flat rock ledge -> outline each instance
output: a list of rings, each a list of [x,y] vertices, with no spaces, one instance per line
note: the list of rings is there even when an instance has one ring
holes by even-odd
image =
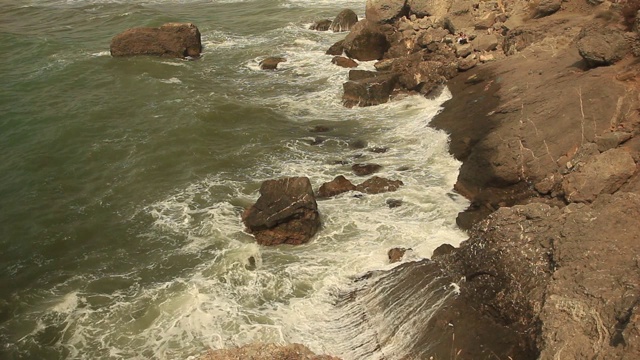
[[[142,27],[129,29],[117,35],[111,40],[110,49],[111,56],[120,57],[142,55],[182,58],[191,57],[198,57],[202,51],[201,37],[199,29],[194,24],[188,23],[168,23],[158,27]]]

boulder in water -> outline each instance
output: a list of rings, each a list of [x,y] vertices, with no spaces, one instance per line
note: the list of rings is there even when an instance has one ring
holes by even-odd
[[[331,181],[323,184],[319,189],[317,194],[318,198],[326,198],[338,195],[342,193],[355,190],[356,186],[343,176],[341,175],[336,177]]]
[[[348,81],[343,84],[343,103],[345,107],[362,106],[369,106],[376,105],[388,102],[391,95],[397,82],[398,76],[391,74],[387,74],[385,75],[378,76],[352,81]]]
[[[344,39],[333,44],[326,52],[327,55],[342,55],[344,51]]]
[[[310,30],[323,31],[327,31],[331,27],[332,21],[328,19],[322,19],[324,20],[319,20],[314,22],[309,28]]]
[[[361,61],[381,60],[385,52],[389,49],[390,45],[383,30],[379,25],[372,21],[367,19],[363,19],[354,26],[344,40],[343,46],[346,54],[351,58]]]
[[[396,191],[400,186],[404,185],[402,181],[398,180],[392,180],[376,176],[375,176],[356,186],[356,190],[364,193],[373,194]]]
[[[295,245],[308,242],[317,231],[320,226],[320,217],[317,209],[317,205],[309,179],[305,177],[293,177],[274,180],[268,180],[262,183],[260,190],[261,195],[255,204],[243,213],[242,218],[248,232],[253,234],[259,244],[264,245],[290,244]]]
[[[364,176],[369,175],[378,171],[383,168],[381,167],[383,166],[376,164],[353,164],[352,169],[357,176]]]
[[[404,256],[407,250],[412,250],[410,249],[399,247],[396,248],[393,248],[388,251],[388,256],[390,264],[391,263],[399,262]]]
[[[340,32],[349,31],[358,21],[358,17],[356,13],[352,10],[348,9],[344,9],[336,16],[330,26],[330,29],[335,32]]]
[[[117,35],[111,40],[110,49],[111,55],[115,57],[119,57],[139,55],[146,55],[183,58],[188,57],[196,57],[200,55],[202,49],[200,32],[196,26],[190,23],[168,23],[156,28],[150,27],[131,28]]]
[[[276,70],[279,63],[288,61],[285,58],[281,57],[267,57],[260,62],[259,65],[262,70]]]
[[[336,56],[332,59],[332,63],[341,67],[346,68],[353,68],[358,66],[358,63],[355,61],[346,57],[340,56]]]

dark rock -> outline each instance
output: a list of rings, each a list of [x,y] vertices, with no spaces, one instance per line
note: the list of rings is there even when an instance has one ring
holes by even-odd
[[[359,80],[373,78],[383,74],[383,73],[378,72],[374,71],[362,70],[350,70],[348,76],[348,80],[356,81]]]
[[[390,45],[382,28],[374,22],[368,19],[365,19],[358,22],[351,30],[345,39],[343,44],[345,53],[351,58],[362,61],[378,60],[382,58],[385,52],[389,49]]]
[[[366,141],[362,139],[356,139],[349,142],[349,148],[354,149],[363,149],[367,147],[367,141]]]
[[[202,49],[200,32],[196,26],[190,23],[168,23],[156,28],[145,27],[129,29],[117,35],[111,40],[110,49],[111,55],[115,57],[142,55],[147,55],[182,58],[187,57],[196,57],[200,55]]]
[[[449,244],[442,244],[434,250],[431,259],[435,259],[439,257],[445,256],[454,252],[456,248],[453,246]]]
[[[392,180],[375,176],[360,184],[356,186],[356,190],[364,193],[371,194],[377,194],[387,192],[392,192],[397,190],[400,186],[404,185],[402,181],[398,180]]]
[[[310,132],[315,133],[321,133],[328,132],[332,130],[330,127],[322,125],[317,125],[315,126],[309,130]]]
[[[377,153],[386,153],[388,150],[388,148],[384,147],[373,147],[369,149],[370,152]]]
[[[322,19],[324,20],[319,20],[314,22],[309,28],[310,30],[323,31],[327,31],[331,27],[332,21],[328,19]]]
[[[341,67],[346,68],[353,68],[358,66],[357,62],[351,59],[341,56],[336,56],[332,59],[332,63]]]
[[[397,76],[393,75],[386,75],[354,81],[349,81],[343,84],[344,93],[343,96],[343,103],[345,107],[362,106],[369,106],[376,105],[388,102],[397,81]]]
[[[582,29],[578,37],[577,45],[579,53],[586,62],[591,67],[606,65],[610,65],[622,59],[629,51],[629,46],[622,33],[619,31],[604,27],[598,26],[589,26]]]
[[[419,18],[431,16],[438,15],[438,2],[431,0],[408,0],[407,4],[410,10],[409,10],[411,14],[415,14]]]
[[[309,142],[309,144],[313,146],[322,144],[326,139],[327,138],[321,137],[315,137],[314,139]]]
[[[369,175],[378,171],[383,168],[381,167],[383,166],[376,164],[355,164],[351,167],[355,175],[360,176],[364,176]]]
[[[337,42],[330,47],[326,52],[327,55],[334,55],[339,56],[337,55],[342,55],[344,51],[344,39]]]
[[[344,9],[336,16],[331,24],[330,29],[335,32],[341,32],[348,31],[358,22],[358,18],[356,13],[349,9]]]
[[[630,153],[624,149],[619,148],[606,151],[601,154],[593,156],[586,160],[584,166],[580,166],[577,170],[565,176],[562,186],[567,200],[571,202],[592,202],[599,194],[610,194],[616,191],[632,176],[636,169],[636,165]]]
[[[341,175],[334,178],[332,181],[322,184],[317,193],[317,198],[326,198],[338,195],[342,193],[355,190],[356,186],[343,176]]]
[[[403,16],[409,16],[409,10],[406,4],[408,0],[367,0],[365,14],[368,20],[378,23],[391,23]]]
[[[389,208],[393,208],[400,207],[403,203],[403,201],[399,199],[388,199],[387,198],[386,203]]]
[[[258,243],[262,245],[295,244],[307,243],[320,227],[320,217],[317,209],[317,205],[309,179],[305,177],[293,177],[274,180],[269,180],[262,183],[260,190],[261,196],[253,206],[245,210],[242,219],[249,233],[254,235]]]
[[[533,18],[540,18],[548,16],[553,14],[561,9],[562,0],[542,0],[538,2],[533,11]]]
[[[280,57],[269,57],[262,60],[259,64],[259,65],[262,70],[276,70],[279,63],[288,61],[284,58]]]
[[[403,257],[406,251],[411,249],[403,248],[393,248],[388,251],[388,256],[390,264],[391,263],[399,262]]]

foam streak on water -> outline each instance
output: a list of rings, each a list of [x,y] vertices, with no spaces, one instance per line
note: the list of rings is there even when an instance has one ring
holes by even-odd
[[[341,104],[342,85],[349,71],[333,65],[324,50],[344,35],[309,31],[306,26],[315,19],[333,16],[346,6],[363,13],[363,1],[200,1],[34,0],[26,2],[9,1],[0,17],[14,20],[0,24],[0,44],[22,47],[34,53],[32,63],[11,52],[0,65],[8,75],[1,90],[11,101],[0,103],[6,116],[0,124],[0,153],[9,155],[0,165],[0,187],[3,203],[0,265],[9,270],[0,281],[9,290],[0,300],[0,358],[51,358],[176,359],[198,354],[208,347],[219,348],[254,342],[303,343],[315,350],[351,359],[396,359],[406,355],[417,338],[415,323],[425,323],[446,297],[455,295],[455,288],[436,279],[404,283],[386,253],[392,247],[410,248],[403,263],[428,258],[440,243],[458,244],[463,238],[453,219],[468,203],[452,191],[459,165],[448,153],[448,136],[427,126],[451,94],[445,89],[436,100],[410,96],[377,107],[346,109]],[[362,183],[349,169],[354,162],[382,164],[381,176],[405,182],[397,192],[360,196],[352,192],[317,202],[324,226],[310,243],[299,246],[260,247],[244,230],[239,215],[256,200],[262,180],[290,176],[308,176],[315,188],[339,175]],[[113,59],[108,55],[108,38],[128,26],[160,24],[167,21],[191,21],[199,25],[206,47],[198,61],[147,58]],[[268,56],[287,57],[276,72],[259,71],[259,61]],[[316,124],[332,128],[328,133],[309,132]],[[388,199],[402,200],[402,206],[389,209]],[[359,69],[373,69],[373,63],[361,63]],[[358,294],[357,301],[349,301],[347,294]],[[371,152],[371,148],[386,148],[387,152]]]

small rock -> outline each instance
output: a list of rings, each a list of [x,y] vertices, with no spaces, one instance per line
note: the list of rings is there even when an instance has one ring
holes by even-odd
[[[462,44],[456,43],[455,48],[455,52],[457,57],[465,58],[473,52],[473,47],[470,43]]]
[[[469,56],[461,60],[460,58],[458,61],[458,70],[463,72],[468,70],[476,66],[478,62],[478,60],[473,56]]]
[[[259,65],[262,70],[276,70],[279,63],[288,61],[284,58],[280,57],[269,57],[262,60],[259,64]]]
[[[380,193],[396,191],[400,186],[404,185],[402,181],[398,180],[392,180],[375,176],[360,184],[356,186],[356,190],[364,193],[371,194],[378,194]]]
[[[322,144],[326,139],[327,138],[321,137],[316,137],[308,143],[313,146],[314,146]]]
[[[533,13],[533,18],[540,18],[548,16],[553,14],[561,9],[562,0],[540,0],[535,7]]]
[[[367,147],[367,141],[366,141],[362,139],[354,139],[356,140],[351,140],[349,143],[349,148],[354,149],[363,149]]]
[[[403,257],[406,251],[411,249],[403,248],[399,248],[401,247],[397,248],[393,248],[388,251],[388,256],[390,264],[391,263],[395,263],[400,261]]]
[[[344,68],[353,68],[358,66],[357,62],[351,59],[341,56],[336,56],[332,59],[332,63]]]
[[[393,208],[400,207],[403,203],[403,201],[399,199],[388,199],[387,198],[386,203],[389,208]]]
[[[321,133],[328,132],[332,130],[330,127],[322,125],[317,125],[310,129],[309,128],[309,132],[316,133]]]
[[[474,28],[477,30],[485,30],[490,28],[494,25],[496,17],[495,13],[491,12],[489,12],[475,21]]]
[[[388,150],[388,148],[384,147],[372,147],[374,148],[370,148],[369,151],[375,153],[386,153]]]
[[[409,15],[407,6],[406,5],[406,0],[367,0],[365,14],[366,18],[373,22],[381,24],[386,23],[391,23],[404,16]]]
[[[355,175],[360,176],[364,176],[369,175],[378,171],[383,168],[381,167],[383,166],[376,164],[355,164],[351,167]]]
[[[490,34],[481,34],[471,41],[475,48],[479,51],[493,51],[497,49],[498,45],[498,39],[496,35]]]
[[[350,70],[348,76],[348,80],[355,81],[365,79],[374,78],[382,74],[380,73],[375,71],[361,70]]]
[[[447,255],[455,251],[455,247],[449,244],[442,244],[434,250],[431,258],[433,259],[439,257]]]
[[[481,54],[479,57],[479,61],[483,63],[489,62],[491,61],[495,61],[495,56],[492,54]]]
[[[319,20],[314,22],[309,28],[311,30],[322,31],[328,31],[332,23],[332,21],[328,19],[322,19],[324,20]]]
[[[343,103],[345,107],[362,106],[369,106],[376,105],[388,102],[398,79],[396,75],[385,75],[354,81],[349,81],[343,84]]]
[[[355,190],[356,186],[343,176],[341,175],[335,178],[331,181],[323,184],[319,189],[317,193],[317,198],[326,198],[330,197],[335,196],[342,193]]]
[[[385,60],[381,60],[375,63],[374,66],[377,71],[386,71],[390,70],[395,60],[396,59],[383,59]]]

